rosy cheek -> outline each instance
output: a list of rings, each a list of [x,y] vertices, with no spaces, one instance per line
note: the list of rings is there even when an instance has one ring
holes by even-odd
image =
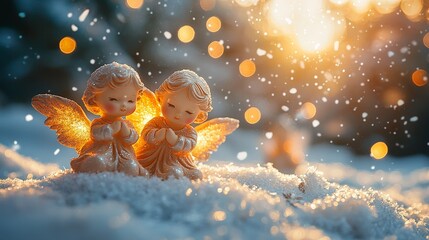
[[[136,106],[134,106],[129,109],[129,113],[133,113],[136,109]]]
[[[171,114],[170,113],[170,109],[167,107],[163,107],[162,112],[164,116]]]
[[[186,124],[190,124],[194,122],[195,118],[193,117],[189,118],[186,119]]]
[[[115,105],[111,103],[107,103],[106,105],[105,103],[104,109],[108,112],[110,113],[115,111]]]

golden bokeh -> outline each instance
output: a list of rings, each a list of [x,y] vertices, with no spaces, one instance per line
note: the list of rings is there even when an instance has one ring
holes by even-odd
[[[188,43],[192,41],[193,40],[195,36],[195,32],[193,28],[191,26],[187,25],[183,26],[178,30],[178,37],[180,41],[184,43]]]
[[[213,9],[214,9],[214,8],[216,4],[216,0],[200,0],[200,7],[205,11],[209,11]]]
[[[126,0],[126,2],[127,6],[133,9],[137,9],[141,8],[144,2],[144,0]]]
[[[370,151],[371,151],[371,156],[376,159],[378,160],[383,158],[387,155],[388,151],[388,146],[383,142],[378,142],[374,144],[373,144]]]
[[[317,111],[316,107],[313,103],[309,102],[307,102],[302,105],[301,110],[304,118],[307,119],[311,119],[315,116]]]
[[[423,38],[423,42],[426,47],[429,48],[429,33],[426,33],[424,37]]]
[[[412,80],[415,85],[420,87],[426,85],[428,80],[427,72],[425,70],[419,69],[415,71],[414,72],[412,75]]]
[[[73,38],[69,37],[65,37],[61,39],[59,43],[59,48],[62,53],[66,54],[70,54],[75,51],[76,47],[76,42]]]
[[[247,109],[245,113],[245,120],[250,124],[254,124],[258,123],[261,118],[261,113],[259,109],[255,107],[250,107],[252,108]]]
[[[418,16],[421,12],[423,8],[423,1],[421,0],[402,0],[400,6],[401,9],[404,14],[411,18],[414,17]]]
[[[216,59],[222,56],[224,52],[224,48],[222,44],[218,41],[214,41],[210,43],[208,47],[208,52],[211,57]]]
[[[220,19],[218,17],[214,16],[211,16],[206,22],[206,27],[208,31],[212,32],[216,32],[220,30],[222,24]]]
[[[242,76],[246,77],[250,77],[255,73],[256,69],[255,63],[252,60],[248,59],[243,61],[242,61],[239,66],[239,71]]]
[[[373,5],[377,11],[381,14],[388,14],[394,12],[400,4],[401,0],[376,0],[376,2],[373,2]]]
[[[224,221],[226,218],[226,213],[223,211],[215,211],[212,216],[215,221]]]

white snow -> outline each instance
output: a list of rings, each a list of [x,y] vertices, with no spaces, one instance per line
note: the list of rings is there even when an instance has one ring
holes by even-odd
[[[120,173],[74,174],[67,165],[72,155],[63,148],[55,146],[55,135],[43,135],[43,131],[51,131],[42,125],[42,118],[27,109],[0,110],[0,222],[1,239],[286,239],[426,239],[429,234],[429,160],[421,156],[377,161],[355,156],[343,148],[321,145],[312,147],[307,156],[309,162],[300,165],[295,174],[284,174],[271,166],[263,164],[262,157],[252,153],[240,161],[235,158],[252,140],[259,142],[257,134],[239,131],[237,136],[231,135],[232,144],[222,145],[207,163],[198,165],[204,175],[204,180],[192,182],[185,178],[162,181],[156,178],[130,177]],[[9,145],[6,136],[17,140],[24,147],[15,150],[2,144]],[[38,161],[17,153],[26,150],[32,156],[43,156]],[[34,121],[26,122],[22,117],[30,113],[34,116]],[[53,163],[49,156],[63,159],[57,164]],[[62,149],[55,157],[52,153],[53,149]],[[217,161],[220,155],[224,161]],[[242,142],[234,141],[243,138]]]

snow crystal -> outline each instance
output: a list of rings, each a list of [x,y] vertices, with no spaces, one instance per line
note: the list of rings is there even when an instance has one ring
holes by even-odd
[[[266,131],[265,136],[267,139],[271,139],[273,136],[273,132],[267,132]]]
[[[84,22],[88,15],[90,10],[89,9],[85,9],[81,14],[79,17],[79,21],[82,22]]]
[[[54,152],[54,155],[58,155],[60,151],[61,150],[57,148]]]
[[[284,105],[282,106],[281,107],[282,111],[287,112],[289,111],[289,107],[288,107]]]
[[[241,153],[240,151],[237,155],[237,159],[241,161],[245,160],[247,157],[247,152],[243,151]]]
[[[292,94],[296,94],[297,93],[297,89],[296,88],[292,88],[288,91]]]
[[[313,120],[312,122],[312,126],[315,127],[319,126],[320,124],[321,123],[317,120]]]
[[[257,53],[258,56],[262,56],[266,55],[267,52],[265,50],[258,48],[256,53]]]
[[[76,25],[72,24],[71,27],[72,31],[74,32],[78,31],[78,27]]]
[[[167,39],[171,39],[172,35],[170,32],[166,31],[164,33],[164,37]]]
[[[416,116],[414,116],[410,118],[410,122],[414,122],[418,121],[418,117]]]
[[[31,114],[27,114],[25,117],[25,121],[29,122],[33,120],[34,119],[32,115]]]

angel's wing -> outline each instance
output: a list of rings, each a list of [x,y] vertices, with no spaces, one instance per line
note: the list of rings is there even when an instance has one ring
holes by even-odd
[[[47,117],[45,124],[51,129],[56,131],[58,141],[65,146],[72,148],[79,152],[83,146],[90,138],[90,122],[80,106],[75,101],[55,95],[47,94],[40,94],[32,97],[32,106],[40,113]]]
[[[196,147],[193,149],[192,154],[196,160],[201,161],[206,161],[210,156],[213,152],[217,150],[219,145],[221,144],[226,140],[226,136],[228,135],[238,128],[240,122],[236,119],[230,118],[216,118],[199,125],[195,129],[198,133],[198,141]]]
[[[132,114],[128,116],[127,115],[127,120],[129,120],[133,125],[139,136],[146,123],[154,117],[159,116],[161,113],[160,107],[153,92],[152,92],[148,89],[146,89],[143,94],[137,101],[136,111]]]

